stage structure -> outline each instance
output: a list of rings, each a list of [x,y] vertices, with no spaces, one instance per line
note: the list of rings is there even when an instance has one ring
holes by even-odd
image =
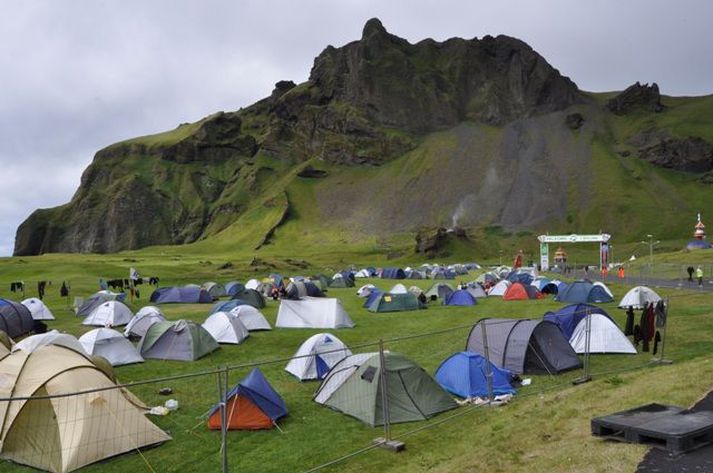
[[[600,249],[599,253],[600,263],[600,269],[608,265],[609,255],[609,242],[611,235],[603,233],[592,235],[579,235],[575,234],[567,235],[540,235],[538,239],[540,243],[540,264],[542,272],[550,269],[549,258],[549,243],[600,243]]]

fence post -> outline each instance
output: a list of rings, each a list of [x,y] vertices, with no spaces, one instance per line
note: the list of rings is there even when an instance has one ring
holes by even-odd
[[[579,378],[573,380],[573,384],[576,385],[585,383],[591,381],[590,369],[589,365],[590,357],[591,326],[591,310],[586,308],[585,317],[585,349],[583,365],[583,375]]]
[[[487,335],[487,320],[482,320],[480,326],[481,324],[481,329],[483,341],[483,348],[484,354],[486,361],[486,374],[487,388],[489,403],[492,403],[494,399],[493,392],[493,379],[492,371],[490,366],[489,353],[489,349]]]
[[[217,383],[219,394],[219,400],[221,424],[221,447],[222,473],[228,473],[227,438],[228,427],[227,410],[227,392],[229,388],[228,379],[229,369],[225,367],[217,373]]]
[[[665,318],[665,322],[663,326],[663,332],[661,340],[661,353],[659,358],[653,358],[650,362],[657,364],[672,364],[673,361],[665,358],[665,346],[669,314],[669,309],[670,299],[668,296],[665,300],[664,310]]]
[[[379,380],[381,393],[382,415],[384,430],[384,437],[375,439],[375,443],[379,444],[383,448],[385,448],[394,452],[400,452],[405,448],[405,444],[401,441],[393,440],[391,437],[390,415],[388,402],[387,383],[387,378],[384,353],[383,340],[379,339],[379,357],[380,361]]]

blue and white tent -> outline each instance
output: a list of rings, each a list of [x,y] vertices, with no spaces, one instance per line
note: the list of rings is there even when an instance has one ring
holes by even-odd
[[[512,387],[511,382],[514,376],[512,372],[499,368],[492,363],[487,361],[482,355],[472,352],[464,351],[455,354],[445,360],[436,371],[435,379],[444,389],[453,394],[462,398],[483,397],[488,396],[488,384],[486,374],[488,363],[492,374],[492,390],[494,395],[515,394],[516,390]]]
[[[473,306],[477,304],[476,298],[472,294],[466,290],[461,289],[453,292],[446,296],[444,300],[443,304],[447,306]]]

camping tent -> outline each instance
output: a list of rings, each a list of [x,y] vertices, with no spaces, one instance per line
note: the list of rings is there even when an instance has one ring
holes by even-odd
[[[483,284],[493,284],[497,283],[500,279],[498,275],[496,273],[492,272],[485,272],[478,276],[475,280],[477,282]]]
[[[104,327],[109,327],[125,325],[131,321],[133,314],[127,306],[118,301],[109,301],[102,304],[96,308],[86,317],[82,323],[84,325]]]
[[[289,299],[296,300],[307,296],[312,297],[326,297],[323,291],[312,282],[310,281],[293,281],[288,284],[285,293],[286,293],[285,297]]]
[[[214,300],[227,295],[226,290],[224,286],[218,283],[214,282],[207,282],[202,285],[202,289],[208,292],[209,294]]]
[[[370,273],[367,269],[361,269],[355,273],[355,278],[369,278],[373,276]]]
[[[77,338],[72,335],[58,332],[57,330],[51,330],[51,331],[41,334],[32,335],[20,341],[13,346],[12,351],[22,350],[28,353],[32,352],[38,349],[39,347],[49,345],[57,345],[66,347],[89,357],[82,345]]]
[[[307,297],[301,300],[282,300],[279,308],[276,323],[276,327],[291,328],[350,328],[355,325],[342,306],[341,302],[335,298],[315,298]]]
[[[30,310],[22,304],[6,299],[0,298],[0,329],[4,332],[11,338],[15,338],[26,334],[32,331],[34,326],[34,322]]]
[[[649,288],[644,286],[638,286],[631,289],[622,299],[618,305],[619,308],[626,309],[630,307],[636,310],[641,310],[651,303],[655,304],[662,299],[656,292]]]
[[[417,297],[422,296],[420,295],[424,293],[424,290],[423,289],[419,287],[414,285],[415,286],[410,286],[408,289],[409,292],[413,294]]]
[[[82,302],[80,306],[76,308],[75,312],[77,316],[85,317],[91,313],[95,308],[107,301],[119,300],[119,301],[123,300],[124,293],[115,293],[108,291],[99,291],[86,299],[86,300]]]
[[[201,326],[190,321],[181,320],[173,322],[159,322],[151,325],[137,347],[144,358],[184,361],[194,361],[218,349],[219,345],[213,337]]]
[[[232,297],[236,293],[246,288],[245,287],[242,283],[241,283],[237,281],[230,281],[224,285],[225,290],[227,296]]]
[[[556,325],[548,321],[524,319],[482,319],[475,324],[468,337],[466,345],[466,351],[484,353],[483,333],[481,324],[485,324],[488,347],[489,360],[498,366],[518,374],[523,373],[557,373],[581,367],[580,362],[571,346]]]
[[[543,294],[552,294],[557,295],[561,287],[563,290],[567,285],[563,285],[562,281],[556,280],[551,280],[540,289]]]
[[[600,281],[595,281],[591,284],[596,287],[601,287],[612,299],[613,301],[613,294],[611,290],[603,283]]]
[[[636,349],[615,323],[607,316],[600,313],[592,313],[590,316],[591,324],[590,322],[589,353],[610,353],[633,354],[637,353]],[[569,341],[576,353],[585,353],[587,349],[587,322],[586,317],[578,322]]]
[[[227,312],[216,312],[209,316],[202,325],[205,330],[219,343],[234,344],[239,344],[249,336],[248,329],[242,323],[237,315]]]
[[[249,305],[241,305],[231,310],[230,312],[238,317],[243,325],[250,331],[265,330],[271,330],[271,327],[263,314],[257,309]]]
[[[256,279],[249,279],[244,286],[245,289],[251,289],[259,291],[262,285],[262,283]]]
[[[472,282],[467,284],[465,289],[475,298],[483,298],[487,297],[487,294],[483,288],[478,282]]]
[[[384,279],[405,279],[406,277],[405,273],[402,268],[387,267],[382,270],[380,277]]]
[[[443,302],[444,305],[451,306],[473,306],[477,304],[476,299],[468,291],[463,289],[458,290],[453,292],[447,296]]]
[[[492,391],[493,395],[515,394],[515,390],[510,383],[514,375],[507,370],[499,368],[492,363],[487,361],[481,354],[465,351],[454,354],[442,362],[435,374],[436,381],[447,391],[462,398],[485,397],[489,395],[488,388],[487,372],[488,368],[492,377]]]
[[[333,366],[344,358],[353,355],[348,348],[340,339],[333,335],[328,333],[320,333],[308,338],[299,348],[287,365],[285,369],[302,381],[313,379],[323,379]]]
[[[548,312],[544,314],[544,319],[557,325],[565,338],[570,339],[580,321],[585,318],[588,313],[595,313],[602,314],[607,317],[610,317],[602,308],[589,304],[573,304],[566,306],[555,312]]]
[[[123,335],[130,338],[141,338],[152,324],[157,322],[161,322],[166,320],[160,309],[154,306],[145,306],[138,311],[127,324]]]
[[[231,299],[239,299],[258,309],[261,309],[265,307],[265,300],[261,293],[256,290],[248,288],[242,291],[237,292]]]
[[[434,283],[425,293],[426,297],[431,300],[435,298],[444,299],[455,290],[453,288],[449,283]]]
[[[378,352],[353,355],[343,359],[332,368],[317,391],[314,400],[319,403],[353,417],[373,427],[384,423],[381,397],[386,396],[389,409],[388,413],[390,424],[428,419],[437,414],[458,407],[454,401],[423,369],[405,356],[391,352],[383,352],[384,366]]]
[[[217,302],[211,307],[210,314],[218,312],[228,312],[240,306],[247,305],[253,307],[249,303],[240,299],[229,299],[231,300]]]
[[[367,309],[371,312],[393,312],[415,310],[425,308],[425,305],[421,303],[415,295],[410,292],[406,294],[373,293],[367,301],[368,304]]]
[[[39,399],[31,402],[25,399],[0,403],[0,458],[47,471],[68,472],[92,463],[146,446],[170,440],[169,436],[146,418],[140,401],[124,389],[112,389],[114,384],[91,360],[83,351],[56,344],[28,345],[0,359],[0,369],[6,381],[0,384],[0,398],[12,397],[25,398],[36,395]],[[69,397],[40,398],[91,390]]]
[[[97,355],[106,359],[112,366],[116,366],[135,363],[140,363],[144,361],[137,351],[133,344],[120,333],[110,328],[96,328],[82,335],[79,340],[86,352],[91,355]]]
[[[55,320],[55,318],[49,309],[40,299],[36,298],[29,298],[22,301],[23,305],[28,308],[32,316],[33,320]]]
[[[500,281],[490,288],[488,292],[488,296],[503,296],[512,283],[506,279]]]
[[[601,286],[594,286],[590,281],[579,280],[571,283],[565,288],[560,288],[554,300],[561,302],[580,303],[597,303],[612,302],[614,298]]]
[[[343,288],[354,287],[354,283],[352,279],[341,274],[342,273],[336,273],[328,285],[329,288]]]
[[[376,288],[371,291],[371,292],[366,298],[363,305],[364,308],[368,308],[371,304],[381,296],[382,292],[377,288]]]
[[[227,429],[232,430],[245,430],[270,429],[281,418],[287,415],[288,411],[283,400],[265,378],[259,368],[255,368],[227,394],[226,412],[227,416]],[[215,430],[221,429],[222,423],[221,418],[220,405],[216,404],[208,414],[208,425],[210,429]]]
[[[508,287],[503,295],[503,300],[509,301],[518,300],[539,299],[543,297],[541,292],[537,290],[537,288],[529,284],[525,284],[520,282],[514,282]]]
[[[156,289],[151,295],[150,302],[159,304],[164,303],[209,303],[214,301],[208,292],[195,285],[187,285],[184,287],[166,287]]]
[[[408,291],[406,287],[402,284],[398,283],[399,284],[394,285],[389,292],[392,294],[406,294]]]
[[[406,279],[418,280],[422,279],[426,279],[426,274],[423,272],[415,269],[411,269],[411,270],[405,272]]]
[[[356,293],[357,297],[365,298],[369,296],[373,291],[374,290],[378,288],[372,284],[366,284],[358,289]]]

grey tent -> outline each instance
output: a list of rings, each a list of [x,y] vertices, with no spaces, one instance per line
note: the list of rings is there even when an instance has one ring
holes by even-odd
[[[146,333],[139,343],[137,347],[144,358],[149,358],[165,360],[194,361],[218,349],[219,345],[212,335],[201,326],[191,321],[181,320],[174,322],[167,321],[155,323],[149,327]]]
[[[4,331],[9,337],[14,338],[28,333],[32,331],[34,326],[34,321],[31,312],[27,307],[19,303],[6,299],[0,299],[0,330]]]
[[[575,352],[555,323],[543,320],[517,319],[497,319],[485,318],[477,322],[473,327],[468,337],[466,345],[466,351],[484,354],[483,332],[482,325],[485,324],[488,349],[488,359],[500,368],[504,368],[516,373],[557,373],[578,368],[582,366]]]
[[[213,299],[218,299],[218,298],[226,296],[227,294],[226,290],[224,286],[218,283],[214,282],[207,282],[202,285],[202,289],[206,290]]]
[[[440,299],[444,299],[454,291],[453,287],[447,283],[434,283],[425,294],[428,299],[433,300],[437,298]]]
[[[76,316],[86,317],[95,309],[105,302],[116,300],[123,301],[123,293],[118,294],[107,291],[99,291],[86,299],[76,310]]]

